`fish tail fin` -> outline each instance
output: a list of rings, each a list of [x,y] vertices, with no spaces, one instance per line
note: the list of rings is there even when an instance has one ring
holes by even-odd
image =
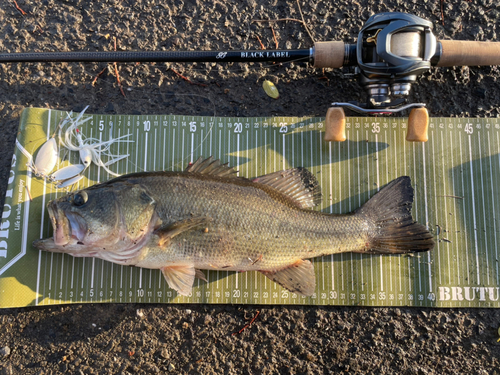
[[[414,195],[410,177],[406,176],[402,176],[394,180],[381,190],[360,208],[356,212],[356,214],[365,215],[375,226],[373,233],[368,239],[367,248],[367,253],[388,254],[396,254],[403,253],[420,252],[432,250],[435,244],[432,235],[424,225],[414,222],[411,211]]]

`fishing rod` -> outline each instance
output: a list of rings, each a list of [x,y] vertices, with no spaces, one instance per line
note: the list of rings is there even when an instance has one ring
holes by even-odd
[[[236,62],[308,62],[315,68],[328,68],[355,67],[355,73],[366,93],[366,102],[333,102],[326,115],[325,124],[325,141],[345,141],[345,108],[360,114],[377,115],[390,115],[404,110],[411,109],[408,120],[407,141],[427,142],[428,112],[424,103],[408,103],[408,98],[411,87],[417,77],[433,67],[500,65],[500,42],[489,42],[444,40],[438,41],[432,32],[433,26],[431,22],[410,14],[395,12],[387,12],[371,16],[360,31],[356,44],[349,44],[338,41],[316,42],[313,47],[306,49],[213,51],[71,52],[11,53],[0,53],[0,63],[29,62],[215,62],[219,63]]]

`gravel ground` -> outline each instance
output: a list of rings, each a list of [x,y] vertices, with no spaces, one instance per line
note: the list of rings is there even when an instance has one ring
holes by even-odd
[[[436,373],[499,374],[500,345],[497,341],[500,311],[483,309],[450,309],[309,307],[123,305],[102,304],[0,310],[0,374],[45,374],[68,373],[84,374],[215,373],[309,374],[333,372],[419,374]],[[28,106],[75,110],[90,104],[89,113],[146,114],[159,113],[213,115],[213,107],[219,116],[323,115],[331,102],[360,99],[360,86],[346,76],[346,71],[316,71],[303,64],[234,64],[230,65],[198,64],[119,64],[119,70],[126,97],[121,94],[112,70],[106,70],[106,64],[38,64],[0,64],[0,184],[2,204],[21,110]],[[16,52],[74,50],[113,50],[113,36],[117,38],[119,50],[155,50],[260,49],[257,35],[269,50],[275,43],[269,23],[251,23],[256,19],[301,18],[295,1],[235,0],[216,1],[176,0],[169,2],[157,0],[16,0],[26,15],[17,10],[13,1],[5,0],[0,5],[0,52]],[[402,11],[412,13],[432,21],[439,39],[498,40],[500,9],[494,0],[446,1],[306,1],[301,2],[304,17],[314,39],[354,42],[360,28],[371,14],[386,11]],[[466,116],[499,117],[500,96],[498,67],[435,69],[419,78],[410,99],[427,103],[431,116]],[[312,42],[302,23],[289,21],[273,24],[279,48],[308,48]],[[261,89],[263,79],[273,80],[280,92],[280,100],[270,100]],[[232,335],[245,325],[258,311],[259,315],[253,324],[240,334]],[[92,80],[104,68],[104,73],[93,87]],[[182,80],[173,70],[189,78],[193,83]]]

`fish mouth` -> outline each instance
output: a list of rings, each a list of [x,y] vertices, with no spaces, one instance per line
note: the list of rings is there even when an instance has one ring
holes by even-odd
[[[64,246],[70,244],[84,244],[83,241],[87,232],[87,225],[84,219],[76,213],[69,211],[64,211],[58,208],[56,202],[50,202],[48,206],[48,210],[54,234],[53,238],[55,246]]]

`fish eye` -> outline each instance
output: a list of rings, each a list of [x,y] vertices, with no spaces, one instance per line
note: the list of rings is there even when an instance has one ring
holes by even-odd
[[[88,196],[86,192],[84,191],[82,191],[74,195],[73,200],[73,204],[76,206],[81,206],[87,202],[88,198]]]

